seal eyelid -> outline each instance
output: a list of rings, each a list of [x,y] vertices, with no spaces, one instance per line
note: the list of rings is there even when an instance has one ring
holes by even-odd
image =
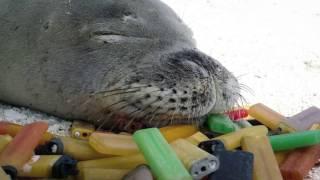
[[[95,36],[99,36],[114,35],[125,36],[125,35],[118,33],[117,33],[110,31],[96,31],[91,34]]]

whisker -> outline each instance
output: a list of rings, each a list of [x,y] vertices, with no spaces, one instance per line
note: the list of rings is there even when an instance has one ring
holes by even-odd
[[[241,74],[237,76],[236,75],[236,79],[240,79],[244,76],[246,76],[250,73],[243,73],[245,74]]]
[[[133,117],[132,117],[124,128],[124,130],[128,130],[127,129],[132,123],[136,118],[135,116]]]
[[[155,110],[150,114],[152,114],[152,118],[150,119],[148,123],[151,124],[151,123],[155,116],[155,113],[161,108],[159,106],[155,108]]]
[[[114,113],[115,112],[111,112],[111,114],[110,112],[106,118],[103,119],[105,119],[102,124],[99,125],[96,131],[102,130],[101,129],[110,119]]]
[[[253,89],[248,86],[244,84],[239,84],[239,86],[240,90],[244,90],[250,94],[253,95],[255,94],[253,90]]]
[[[126,102],[126,100],[121,100],[108,106],[103,108],[104,110],[109,109],[109,108],[122,102]]]
[[[109,93],[110,92],[119,91],[126,90],[137,89],[145,87],[150,87],[148,85],[145,85],[141,86],[132,87],[124,88],[115,89],[109,90],[105,90],[92,93],[94,94]]]
[[[116,95],[124,94],[135,93],[141,91],[139,90],[133,90],[135,91],[131,91],[116,93],[108,95],[104,95],[103,97],[108,97]]]

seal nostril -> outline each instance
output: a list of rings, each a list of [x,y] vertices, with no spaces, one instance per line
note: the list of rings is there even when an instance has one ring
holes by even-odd
[[[175,95],[177,92],[177,91],[178,90],[174,89],[172,90]]]
[[[225,100],[227,97],[226,93],[224,92],[223,91],[222,95]]]
[[[164,91],[164,88],[160,88],[160,91]]]
[[[181,111],[185,111],[189,109],[188,108],[183,106],[181,107],[180,108]]]
[[[149,83],[148,87],[152,87],[151,83],[150,85]]]
[[[185,97],[180,99],[181,103],[184,103],[188,101],[188,99],[189,98]]]
[[[163,97],[159,96],[156,98],[160,101],[164,100],[163,99]]]
[[[171,98],[169,100],[170,103],[175,103],[177,101],[175,99]]]
[[[147,99],[151,97],[151,95],[150,94],[146,94],[145,97]]]
[[[187,91],[184,91],[184,94],[187,94]]]

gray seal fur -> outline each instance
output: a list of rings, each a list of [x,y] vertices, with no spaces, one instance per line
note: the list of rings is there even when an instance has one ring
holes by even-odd
[[[220,112],[232,107],[239,97],[239,86],[235,77],[216,60],[197,50],[191,32],[170,8],[158,0],[53,0],[49,1],[37,0],[20,1],[16,0],[1,0],[0,8],[0,101],[14,105],[27,107],[68,119],[76,119],[87,120],[98,125],[105,124],[112,125],[114,116],[126,116],[129,123],[141,119],[159,123],[165,120],[172,122],[181,119],[191,120],[204,115],[210,111]]]

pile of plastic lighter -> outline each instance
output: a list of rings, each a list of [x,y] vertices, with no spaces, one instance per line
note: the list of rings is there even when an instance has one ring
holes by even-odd
[[[256,104],[247,108],[238,109],[222,114],[208,114],[204,129],[199,130],[196,126],[188,125],[177,125],[158,128],[149,128],[138,130],[132,134],[124,133],[115,134],[108,132],[95,131],[93,125],[74,122],[70,130],[70,137],[60,137],[47,132],[48,126],[47,122],[37,122],[22,126],[4,121],[0,121],[0,179],[5,180],[27,178],[35,179],[39,178],[46,179],[53,178],[95,180],[186,180],[197,179],[210,180],[302,180],[315,165],[320,157],[320,109],[313,106],[292,117],[285,117],[262,104]]]

